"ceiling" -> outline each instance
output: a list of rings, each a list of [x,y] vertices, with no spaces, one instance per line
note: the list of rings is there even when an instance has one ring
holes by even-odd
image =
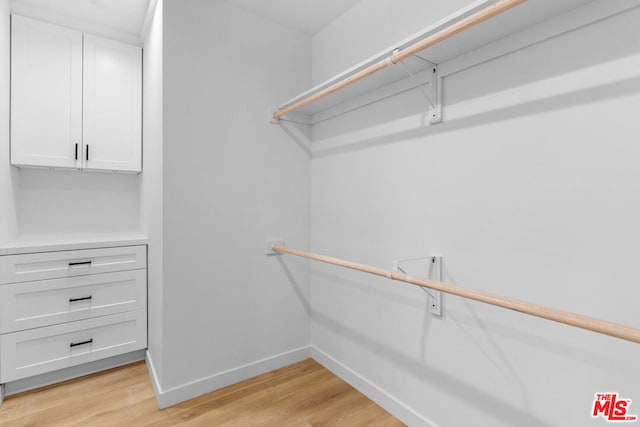
[[[250,12],[264,17],[288,27],[296,29],[309,35],[312,35],[316,33],[360,1],[361,0],[225,0],[229,3]]]
[[[49,21],[101,35],[139,42],[141,32],[145,21],[150,0],[11,0],[11,8],[13,12]]]
[[[11,0],[11,8],[13,12],[56,23],[100,35],[117,38],[126,41],[138,43],[143,28],[150,3],[155,3],[155,0]],[[310,35],[314,34],[361,0],[224,0],[234,6]]]

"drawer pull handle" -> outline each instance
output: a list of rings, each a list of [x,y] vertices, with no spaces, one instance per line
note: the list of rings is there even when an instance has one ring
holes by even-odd
[[[70,343],[70,348],[71,348],[83,345],[90,344],[93,342],[93,339],[90,339],[85,341],[76,343]]]
[[[68,264],[70,268],[76,266],[91,266],[92,261],[83,261],[81,262],[69,262]]]
[[[92,296],[86,296],[88,297],[74,298],[70,298],[69,301],[70,303],[79,301],[90,300],[92,299]]]

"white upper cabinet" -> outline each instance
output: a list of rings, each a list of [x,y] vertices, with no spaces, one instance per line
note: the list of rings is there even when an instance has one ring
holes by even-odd
[[[76,160],[76,150],[80,150],[82,140],[82,33],[13,15],[12,20],[11,81],[11,162],[16,165],[44,166],[73,168],[82,166],[81,162]]]
[[[141,151],[140,147],[141,131],[141,48],[85,34],[84,39],[84,77],[83,109],[85,162],[87,168],[137,172],[141,170]]]
[[[140,172],[142,167],[141,126],[142,113],[141,106],[141,48],[101,38],[23,17],[12,15],[12,29],[11,164],[18,166],[46,167],[129,172]]]

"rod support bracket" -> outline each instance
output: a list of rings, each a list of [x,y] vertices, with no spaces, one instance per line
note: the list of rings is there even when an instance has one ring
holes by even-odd
[[[432,291],[434,294],[430,301],[431,309],[431,313],[436,316],[441,317],[443,316],[443,296],[441,291],[433,290]],[[442,256],[432,256],[430,266],[430,272],[437,282],[443,282]]]
[[[266,243],[266,250],[265,255],[272,256],[278,255],[282,255],[282,253],[278,252],[273,249],[275,246],[284,246],[284,240],[282,239],[268,239]]]
[[[427,269],[428,273],[428,279],[443,282],[442,256],[426,256],[424,257],[409,258],[394,260],[393,263],[393,271],[399,271],[405,274],[407,274],[400,264],[404,263],[418,261],[427,261],[428,265]],[[443,299],[442,292],[434,289],[420,288],[429,295],[430,310],[433,316],[443,317]]]
[[[422,61],[429,64],[427,68],[428,75],[426,83],[420,83],[414,74],[405,62],[402,62],[406,72],[414,82],[418,84],[418,87],[428,103],[428,122],[432,125],[442,122],[442,102],[441,98],[442,90],[442,78],[439,76],[438,65],[421,57],[417,57]]]
[[[428,86],[429,98],[432,101],[428,112],[429,116],[429,124],[437,124],[442,122],[442,79],[439,74],[438,66],[434,65],[430,74],[430,78]]]
[[[275,117],[275,115],[278,111],[278,107],[269,106],[268,109],[268,123],[273,124],[278,124],[280,123],[280,119]]]

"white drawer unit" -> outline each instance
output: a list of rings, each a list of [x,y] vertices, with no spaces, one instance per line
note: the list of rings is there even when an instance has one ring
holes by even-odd
[[[141,310],[80,321],[0,335],[0,382],[4,383],[104,358],[145,348],[146,344],[146,313]]]
[[[12,284],[0,286],[0,333],[6,333],[72,321],[136,310],[146,309],[146,270],[127,271],[89,275]]]
[[[0,384],[146,348],[147,342],[147,294],[146,245],[112,247],[13,254],[0,256]]]
[[[0,256],[0,284],[31,281],[127,270],[146,269],[146,246],[141,245],[135,246],[65,251]]]

